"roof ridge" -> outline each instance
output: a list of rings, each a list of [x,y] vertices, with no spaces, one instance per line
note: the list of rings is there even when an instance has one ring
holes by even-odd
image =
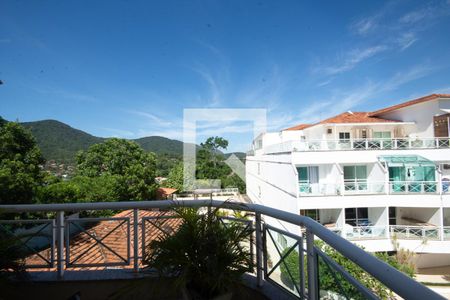
[[[402,108],[417,104],[423,103],[429,101],[434,100],[438,98],[450,98],[450,94],[440,94],[435,93],[428,95],[417,98],[393,105],[374,111],[369,113],[369,116],[374,117],[378,116],[380,114],[396,110]]]

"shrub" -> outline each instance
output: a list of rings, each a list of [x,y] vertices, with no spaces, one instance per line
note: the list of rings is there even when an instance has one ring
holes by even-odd
[[[157,269],[161,276],[175,276],[177,287],[184,288],[197,293],[203,298],[209,299],[214,296],[229,291],[240,281],[242,274],[252,269],[252,263],[249,248],[244,246],[253,231],[249,228],[245,227],[241,223],[235,222],[224,224],[217,213],[219,209],[213,210],[209,209],[207,213],[201,213],[195,209],[180,208],[175,210],[175,216],[181,219],[181,226],[172,234],[162,234],[158,240],[153,240],[147,247],[147,255],[144,259],[145,263]]]

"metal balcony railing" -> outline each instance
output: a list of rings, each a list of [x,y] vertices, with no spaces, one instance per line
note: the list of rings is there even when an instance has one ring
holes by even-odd
[[[440,227],[426,226],[422,226],[400,225],[390,225],[390,232],[391,236],[400,239],[405,239],[436,240],[440,240]],[[445,230],[444,233],[445,236]]]
[[[298,299],[318,299],[326,295],[333,298],[346,299],[358,298],[371,299],[379,299],[375,293],[353,277],[340,265],[323,251],[314,241],[318,239],[348,259],[369,276],[385,285],[398,295],[406,299],[443,299],[442,297],[409,277],[309,218],[256,204],[203,200],[178,201],[167,200],[161,201],[82,203],[60,204],[0,205],[1,213],[16,214],[40,212],[56,213],[56,220],[18,220],[2,221],[0,229],[6,230],[17,237],[29,250],[31,256],[47,252],[48,256],[41,255],[41,267],[46,268],[56,266],[56,270],[43,269],[55,273],[62,279],[65,271],[76,270],[89,267],[100,272],[101,267],[120,269],[129,268],[139,273],[144,266],[142,260],[147,238],[151,235],[157,235],[158,230],[168,233],[177,229],[179,222],[169,215],[153,216],[145,216],[144,212],[148,212],[152,209],[169,210],[176,207],[216,207],[240,211],[251,212],[253,217],[247,220],[223,218],[224,222],[241,221],[255,229],[250,246],[256,257],[256,278],[258,286],[271,283]],[[113,217],[101,218],[65,218],[67,212],[98,211],[103,210],[124,211]],[[269,219],[284,222],[298,228],[297,233],[289,232],[267,224],[264,219]],[[333,284],[322,282],[324,274],[328,274],[333,280]],[[24,238],[19,235],[25,231],[36,234]],[[361,236],[365,235],[367,229],[357,229],[357,234]],[[98,246],[102,260],[91,249]],[[119,232],[122,239],[112,238],[113,232]],[[19,224],[26,224],[25,229],[18,229]],[[371,234],[375,234],[375,226]]]
[[[448,182],[430,181],[365,181],[353,182],[335,183],[320,182],[318,183],[311,183],[299,182],[299,196],[307,196],[348,195],[382,194],[445,194],[450,192],[449,189]]]
[[[402,138],[383,139],[381,138],[359,139],[324,140],[315,140],[291,141],[270,145],[264,147],[264,154],[270,154],[288,152],[326,151],[342,151],[365,150],[393,150],[416,149],[450,149],[450,137],[438,138],[416,138],[404,137]]]

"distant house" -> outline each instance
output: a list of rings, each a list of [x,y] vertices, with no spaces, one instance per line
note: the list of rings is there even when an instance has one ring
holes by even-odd
[[[171,188],[166,188],[160,187],[162,188],[158,188],[157,193],[157,199],[162,200],[173,200],[175,192],[177,191],[177,189]]]
[[[157,176],[159,177],[155,177],[155,179],[156,183],[160,184],[167,180],[167,178],[165,177]]]

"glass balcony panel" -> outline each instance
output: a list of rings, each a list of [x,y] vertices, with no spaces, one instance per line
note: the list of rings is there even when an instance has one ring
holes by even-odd
[[[347,278],[343,276],[341,272],[334,267],[331,263],[324,258],[325,254],[324,255],[323,251],[321,255],[317,254],[318,266],[318,277],[319,295],[319,299],[344,299],[361,300],[368,298],[358,290]],[[330,261],[332,259],[327,256]]]
[[[266,239],[265,250],[268,256],[267,263],[266,278],[272,281],[294,295],[300,297],[301,290],[300,257],[300,245],[299,241],[275,229],[266,227]],[[302,273],[306,274],[305,268]]]

